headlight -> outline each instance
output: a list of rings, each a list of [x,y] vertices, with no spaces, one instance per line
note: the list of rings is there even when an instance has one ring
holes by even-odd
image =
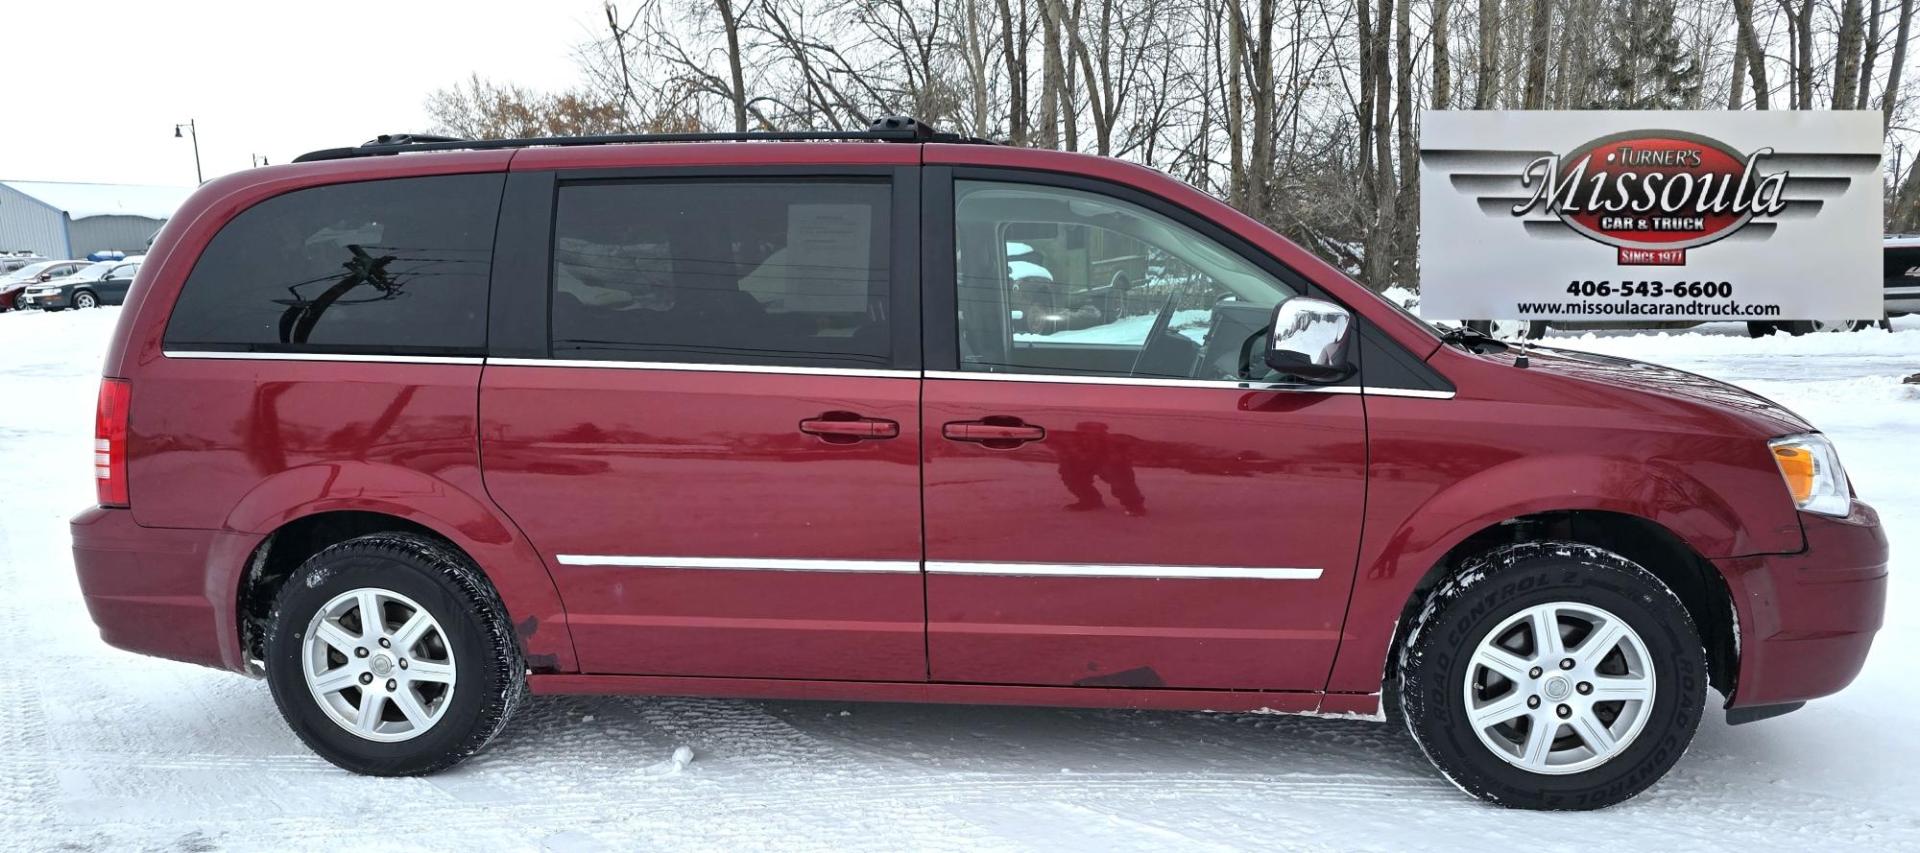
[[[1821,434],[1808,433],[1777,438],[1769,442],[1770,450],[1797,507],[1803,511],[1837,517],[1848,516],[1851,506],[1850,487],[1836,451],[1830,441]]]

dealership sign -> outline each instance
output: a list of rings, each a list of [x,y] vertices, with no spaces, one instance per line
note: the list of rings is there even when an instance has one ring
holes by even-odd
[[[1873,111],[1665,112],[1429,111],[1422,116],[1420,278],[1424,313],[1432,318],[1597,320],[1876,319],[1881,316],[1881,113]]]

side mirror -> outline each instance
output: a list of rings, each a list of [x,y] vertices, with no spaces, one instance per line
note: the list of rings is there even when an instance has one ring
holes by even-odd
[[[1354,372],[1349,343],[1353,325],[1351,315],[1345,308],[1327,301],[1297,296],[1281,302],[1274,310],[1264,361],[1273,370],[1313,384],[1332,384],[1346,379]]]

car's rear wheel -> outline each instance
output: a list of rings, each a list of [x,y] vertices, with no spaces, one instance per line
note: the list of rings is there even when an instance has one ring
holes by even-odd
[[[306,561],[280,590],[266,639],[267,677],[276,702],[293,731],[322,757],[346,769],[372,775],[413,775],[447,768],[480,750],[503,728],[525,692],[525,667],[499,596],[467,558],[443,542],[411,534],[389,533],[359,537],[327,548]]]
[[[1410,629],[1399,659],[1399,692],[1408,728],[1425,753],[1447,777],[1472,795],[1506,806],[1539,809],[1594,809],[1625,801],[1660,779],[1683,754],[1699,722],[1706,684],[1705,654],[1686,609],[1665,585],[1643,567],[1611,552],[1578,543],[1538,542],[1503,546],[1471,561],[1432,593]]]

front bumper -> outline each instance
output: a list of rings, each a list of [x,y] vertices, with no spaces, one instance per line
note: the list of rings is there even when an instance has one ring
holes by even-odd
[[[1800,553],[1723,559],[1714,561],[1728,581],[1737,611],[1740,647],[1737,685],[1728,708],[1743,709],[1790,705],[1838,692],[1858,675],[1883,618],[1888,576],[1888,543],[1876,512],[1867,504],[1855,500],[1850,515],[1844,519],[1801,513],[1806,546]]]
[[[59,308],[66,307],[69,301],[64,293],[57,292],[29,297],[23,292],[19,300],[20,307],[45,308]]]
[[[135,523],[130,510],[91,507],[70,520],[75,566],[85,603],[105,643],[132,652],[245,672],[234,619],[236,592],[227,573],[209,570],[219,565],[243,565],[254,537],[223,531],[141,527]]]

